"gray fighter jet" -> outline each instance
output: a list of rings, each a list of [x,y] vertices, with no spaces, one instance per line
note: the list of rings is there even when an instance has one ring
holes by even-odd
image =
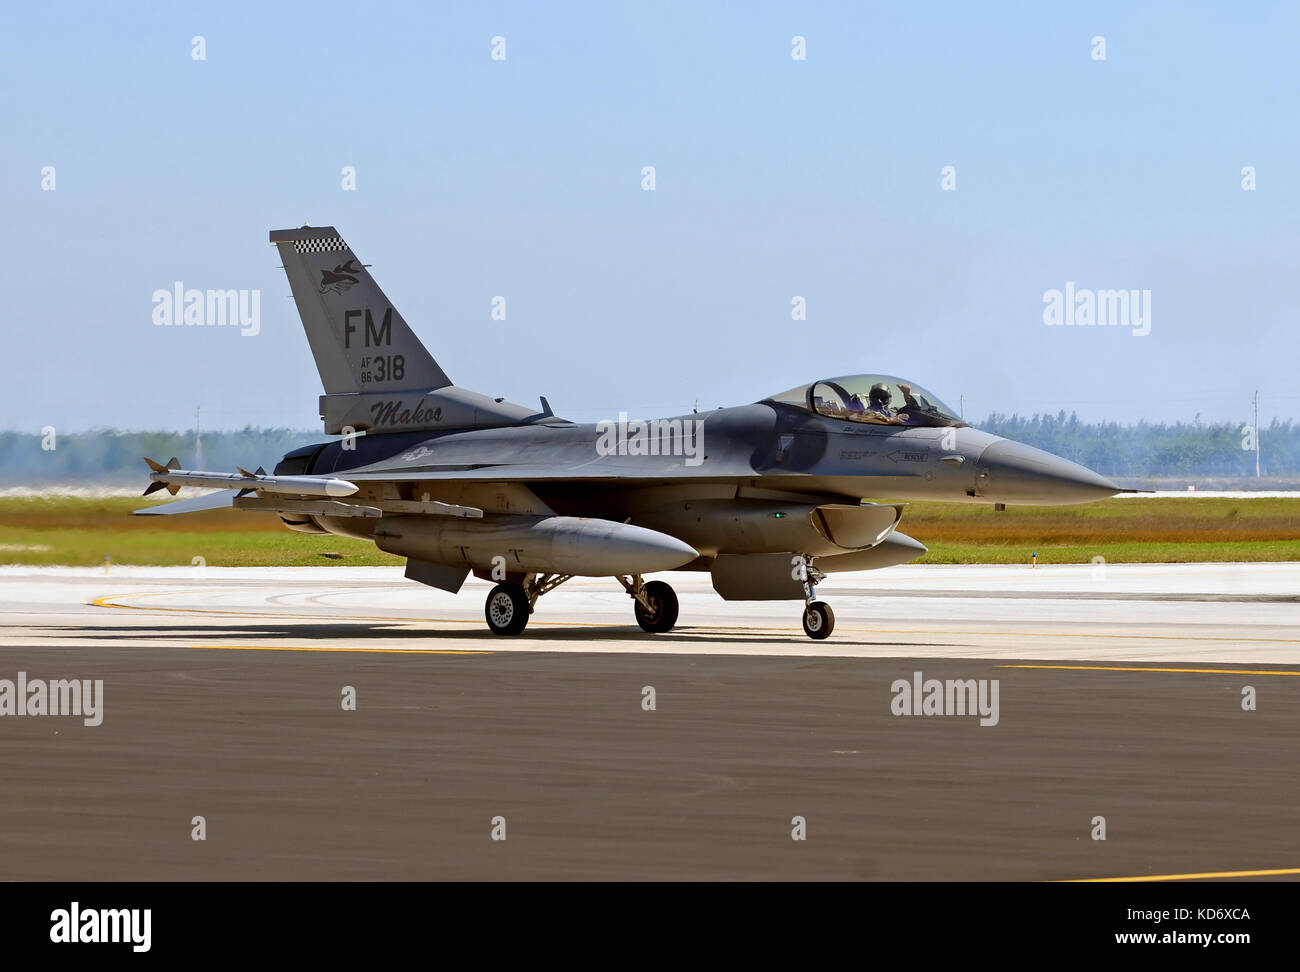
[[[997,504],[1052,505],[1092,501],[1124,491],[1100,475],[1049,453],[973,429],[923,387],[885,375],[850,375],[811,381],[747,405],[661,419],[576,424],[554,414],[544,396],[537,410],[455,386],[334,228],[308,226],[269,234],[281,257],[325,389],[319,405],[326,435],[343,437],[289,452],[271,474],[188,471],[150,461],[150,492],[189,485],[225,488],[219,493],[136,511],[153,516],[224,507],[277,513],[290,530],[367,540],[406,561],[406,577],[454,594],[469,574],[497,583],[485,599],[486,624],[498,636],[522,633],[539,598],[573,576],[613,576],[633,599],[636,620],[646,632],[668,632],[678,620],[678,599],[669,584],[642,575],[669,570],[709,571],[716,591],[726,600],[802,600],[804,631],[815,640],[830,635],[835,615],[814,591],[828,573],[879,568],[915,560],[927,549],[897,529],[904,506],[866,502],[863,497]]]

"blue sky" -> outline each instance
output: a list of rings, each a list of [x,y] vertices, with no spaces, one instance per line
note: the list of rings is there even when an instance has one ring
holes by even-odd
[[[316,426],[319,382],[267,230],[304,224],[337,226],[458,385],[532,404],[543,393],[559,414],[583,420],[740,404],[822,376],[874,371],[907,376],[971,415],[1073,410],[1086,419],[1248,420],[1250,395],[1260,388],[1262,419],[1300,415],[1296,290],[1300,229],[1300,8],[1293,4],[927,4],[316,4],[10,5],[0,14],[2,275],[7,316],[0,427],[188,428],[199,405],[207,427]],[[261,332],[153,326],[151,295],[180,279],[187,287],[262,291]],[[1127,328],[1055,328],[1043,324],[1043,294],[1073,281],[1078,288],[1151,290],[1151,334],[1138,338]],[[957,191],[940,190],[943,166],[956,167]],[[507,297],[507,321],[490,320],[495,295]],[[793,296],[807,299],[807,321],[791,320]],[[356,167],[356,191],[339,187],[344,165]],[[56,190],[41,190],[42,166],[55,166]],[[793,36],[806,37],[807,60],[791,59]],[[1245,165],[1256,167],[1257,190],[1240,188]],[[644,165],[656,167],[656,190],[641,190]],[[506,60],[490,58],[495,35],[506,38]],[[193,36],[204,37],[206,61],[191,59]],[[1105,37],[1106,60],[1092,59],[1092,37]]]

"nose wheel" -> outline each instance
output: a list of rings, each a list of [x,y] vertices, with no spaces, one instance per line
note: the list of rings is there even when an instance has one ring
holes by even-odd
[[[826,639],[832,633],[835,623],[834,612],[826,602],[820,601],[814,601],[807,604],[803,617],[803,628],[808,637],[817,640]]]

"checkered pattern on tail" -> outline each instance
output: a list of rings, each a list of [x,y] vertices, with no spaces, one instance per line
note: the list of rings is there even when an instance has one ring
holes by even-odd
[[[293,244],[296,253],[307,253],[341,251],[345,250],[347,246],[340,236],[319,238],[295,240]]]

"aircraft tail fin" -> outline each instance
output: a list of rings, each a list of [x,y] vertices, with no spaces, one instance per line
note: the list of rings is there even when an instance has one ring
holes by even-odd
[[[453,384],[334,227],[306,227],[270,231],[270,242],[277,246],[327,396],[435,390]]]

